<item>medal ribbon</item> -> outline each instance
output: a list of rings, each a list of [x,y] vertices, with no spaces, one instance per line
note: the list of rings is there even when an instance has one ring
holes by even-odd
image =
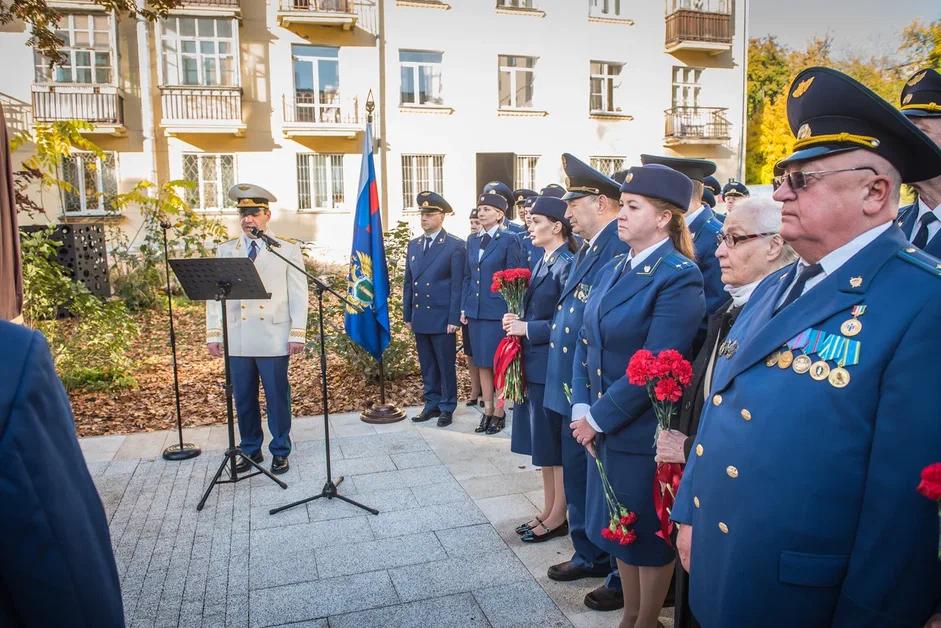
[[[867,306],[863,304],[853,306],[851,313],[851,317],[857,318],[861,316],[866,312]]]
[[[839,367],[849,366],[853,366],[859,363],[861,346],[861,342],[844,338],[846,341],[841,351],[838,355],[837,362]]]
[[[829,335],[820,348],[817,353],[821,359],[826,361],[835,360],[837,356],[842,355],[849,340],[843,336]]]
[[[786,343],[787,348],[793,351],[802,350],[807,346],[812,329],[808,329],[801,332]]]
[[[803,349],[805,354],[811,355],[817,352],[817,348],[823,343],[824,343],[829,336],[827,333],[820,330],[813,329],[809,329],[807,343]]]

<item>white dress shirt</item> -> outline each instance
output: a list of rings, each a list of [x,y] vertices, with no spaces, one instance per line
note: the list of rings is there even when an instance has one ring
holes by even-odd
[[[687,225],[688,226],[692,224],[705,209],[705,204],[698,209],[692,212],[688,212],[684,215],[684,219]]]
[[[489,230],[481,230],[480,235],[481,239],[485,234],[489,234],[493,240],[495,235],[500,228],[499,223]],[[484,250],[483,248],[480,248],[478,252],[478,263],[482,257]]]

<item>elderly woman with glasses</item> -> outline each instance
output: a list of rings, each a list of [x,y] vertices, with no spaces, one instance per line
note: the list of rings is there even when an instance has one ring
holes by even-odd
[[[796,259],[796,255],[780,236],[781,222],[781,207],[773,200],[756,198],[739,202],[734,212],[728,215],[722,231],[717,235],[718,247],[715,254],[720,263],[721,277],[730,298],[709,319],[706,340],[693,364],[694,377],[681,402],[679,415],[674,417],[671,428],[660,433],[657,445],[656,462],[685,464],[695,438],[705,398],[709,396],[713,366],[718,356],[734,351],[731,347],[723,346],[725,338],[755,288],[766,276]],[[675,575],[675,627],[698,626],[690,611],[688,597],[688,574],[679,567]]]

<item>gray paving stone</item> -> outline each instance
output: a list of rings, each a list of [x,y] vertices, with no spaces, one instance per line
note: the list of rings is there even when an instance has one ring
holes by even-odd
[[[308,621],[296,622],[288,624],[282,624],[274,628],[328,628],[329,625],[327,619],[317,619]]]
[[[470,561],[463,558],[452,558],[435,562],[397,568],[389,571],[396,590],[403,601],[411,601],[464,592],[531,579],[530,574],[509,550],[488,554],[479,555]]]
[[[419,532],[432,531],[454,527],[460,527],[487,522],[486,518],[473,502],[469,500],[464,501],[393,512],[381,513],[368,519],[369,524],[377,538],[401,536]]]
[[[534,471],[515,473],[505,473],[499,476],[471,478],[460,482],[469,495],[475,499],[479,499],[497,496],[528,492],[542,487],[541,475]]]
[[[428,444],[414,432],[396,432],[353,437],[340,437],[337,441],[346,458],[356,458],[374,455],[406,453],[429,450]]]
[[[318,548],[315,553],[318,572],[321,578],[367,572],[444,559],[448,556],[432,532],[365,542],[351,542]]]
[[[359,574],[252,591],[250,599],[250,617],[252,626],[270,626],[293,622],[298,622],[396,604],[400,601],[387,572]]]
[[[443,504],[466,500],[468,496],[461,485],[457,481],[450,477],[445,481],[413,487],[410,489],[419,505],[424,506]]]
[[[440,459],[435,455],[433,451],[428,450],[409,453],[393,454],[391,457],[397,469],[402,469],[427,466],[441,465]]]
[[[429,466],[376,473],[357,475],[352,476],[358,486],[367,486],[373,490],[422,486],[452,481],[450,474],[444,465]]]
[[[370,491],[359,493],[345,492],[347,486],[344,482],[339,488],[340,494],[360,503],[378,510],[382,513],[415,508],[420,505],[411,490],[407,488],[390,490]],[[328,500],[322,498],[306,504],[310,521],[324,521],[352,517],[357,517],[367,514],[361,509],[338,499]]]
[[[568,627],[572,625],[560,611],[541,587],[531,580],[474,591],[474,596],[493,628],[559,628]]]
[[[385,628],[413,628],[419,626],[439,628],[483,628],[489,626],[482,611],[471,594],[464,593],[445,597],[419,601],[354,613],[329,617],[330,628],[358,628],[378,626]]]
[[[435,533],[437,538],[450,557],[469,557],[484,554],[490,554],[507,549],[507,545],[490,524],[479,525],[439,530]]]

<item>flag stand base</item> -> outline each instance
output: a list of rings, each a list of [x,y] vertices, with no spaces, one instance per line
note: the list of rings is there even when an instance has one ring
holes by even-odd
[[[386,424],[400,421],[405,418],[405,411],[400,409],[396,405],[380,404],[372,407],[362,412],[360,417],[363,422],[374,424]]]

